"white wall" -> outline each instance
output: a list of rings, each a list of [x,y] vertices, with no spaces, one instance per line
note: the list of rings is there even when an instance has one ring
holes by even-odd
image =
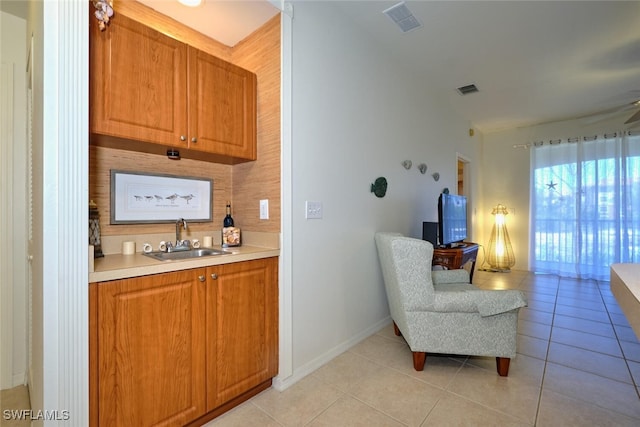
[[[2,189],[1,200],[2,238],[0,242],[0,289],[2,336],[0,348],[0,359],[2,363],[2,377],[0,383],[0,388],[10,388],[24,383],[27,370],[28,355],[27,350],[27,305],[26,200],[26,103],[26,21],[8,13],[0,12],[1,48],[3,76],[2,85],[2,139],[0,143],[0,157],[2,161]]]
[[[508,131],[483,135],[483,152],[481,164],[482,176],[481,202],[478,208],[482,213],[482,219],[479,225],[480,237],[478,243],[484,245],[485,251],[488,245],[494,218],[491,214],[492,209],[498,204],[503,204],[510,210],[506,218],[507,229],[514,251],[516,262],[513,270],[527,270],[528,264],[528,246],[529,168],[529,151],[521,148],[517,149],[511,148],[515,144],[519,144],[526,140],[528,134],[526,130],[516,129]],[[482,256],[477,268],[483,263],[484,259]]]
[[[488,245],[492,223],[491,209],[500,202],[509,209],[510,213],[506,218],[509,235],[513,246],[516,259],[515,270],[529,270],[529,234],[530,157],[528,149],[513,148],[513,145],[530,143],[534,141],[545,141],[602,134],[606,132],[614,132],[623,129],[622,124],[632,114],[628,112],[610,119],[589,124],[587,120],[581,119],[563,121],[485,134],[483,138],[483,155],[481,165],[483,183],[481,196],[482,204],[480,208],[485,214],[483,221],[481,243]]]
[[[397,64],[334,11],[334,5],[323,2],[296,2],[292,27],[292,218],[292,243],[293,357],[294,377],[306,374],[388,322],[388,309],[373,238],[376,230],[396,231],[421,238],[422,221],[435,221],[437,217],[437,197],[445,186],[455,192],[457,152],[469,158],[474,170],[480,152],[468,132],[468,123],[428,95],[428,82]],[[305,220],[306,200],[323,202],[323,220]],[[371,182],[382,175],[388,179],[387,197],[377,198],[370,191]],[[400,165],[404,159],[412,159],[414,166],[409,172]],[[423,161],[428,165],[427,175],[420,174],[416,166]],[[442,178],[436,183],[431,176],[432,172],[439,172]]]

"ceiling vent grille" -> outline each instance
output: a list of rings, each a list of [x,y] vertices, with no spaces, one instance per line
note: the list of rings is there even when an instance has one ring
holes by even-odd
[[[404,33],[408,32],[415,29],[422,27],[422,25],[405,4],[404,2],[401,2],[383,11],[401,30]]]
[[[457,90],[460,94],[461,95],[467,95],[473,93],[479,92],[479,91],[475,84],[469,84],[471,85],[462,86],[457,88]]]

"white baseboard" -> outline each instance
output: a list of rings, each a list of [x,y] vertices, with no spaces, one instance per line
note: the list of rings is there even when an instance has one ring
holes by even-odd
[[[299,367],[294,367],[292,375],[285,378],[281,378],[277,375],[273,380],[273,387],[279,391],[283,391],[300,380],[329,362],[333,359],[351,348],[363,340],[376,333],[391,323],[391,316],[386,317],[342,343],[317,357],[309,362]]]

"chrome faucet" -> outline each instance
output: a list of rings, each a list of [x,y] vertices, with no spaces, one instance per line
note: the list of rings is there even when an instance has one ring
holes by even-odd
[[[191,244],[190,240],[181,240],[181,226],[187,231],[188,227],[186,220],[180,217],[176,222],[176,240],[175,245],[168,244],[167,247],[168,252],[180,251],[184,251],[191,250]]]

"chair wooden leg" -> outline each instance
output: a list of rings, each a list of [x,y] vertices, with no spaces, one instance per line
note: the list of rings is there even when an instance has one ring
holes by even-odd
[[[417,371],[423,371],[425,363],[426,357],[426,353],[424,352],[413,352],[413,359],[414,369]]]
[[[396,336],[402,336],[401,332],[395,322],[394,320],[393,324],[394,332]]]
[[[510,358],[496,357],[496,359],[497,371],[499,375],[504,377],[508,376],[509,367],[510,363]]]

